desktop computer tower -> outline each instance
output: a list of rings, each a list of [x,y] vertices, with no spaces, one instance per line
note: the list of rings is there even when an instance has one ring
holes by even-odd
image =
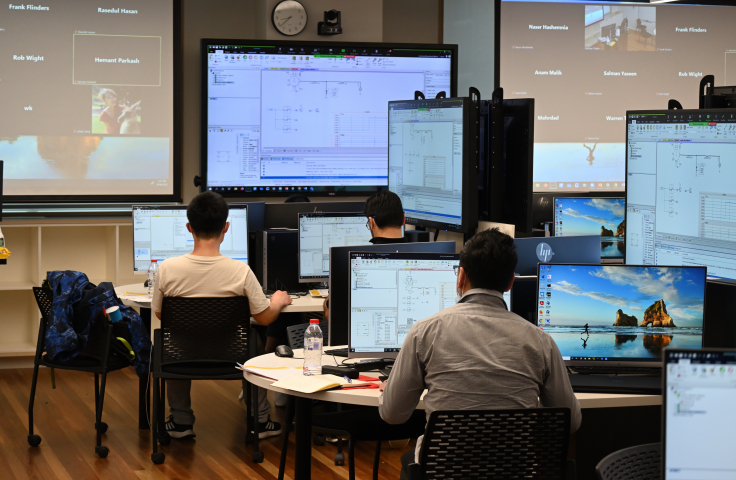
[[[251,267],[263,288],[270,291],[283,290],[291,292],[305,290],[305,286],[299,283],[298,278],[298,230],[266,230],[255,232],[255,254],[252,258]]]

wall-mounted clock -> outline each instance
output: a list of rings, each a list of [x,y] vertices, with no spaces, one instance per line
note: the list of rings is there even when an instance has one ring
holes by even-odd
[[[297,35],[305,29],[307,22],[307,15],[306,10],[300,2],[293,0],[285,0],[278,3],[275,7],[272,13],[272,21],[274,26],[279,33],[289,36]]]

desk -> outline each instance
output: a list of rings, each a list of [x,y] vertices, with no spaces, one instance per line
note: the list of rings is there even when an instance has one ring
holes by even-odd
[[[143,282],[119,286],[115,288],[115,292],[124,305],[139,308],[141,317],[144,325],[149,331],[153,340],[153,331],[160,326],[160,319],[151,316],[151,297],[147,296],[148,288],[143,286]],[[139,429],[149,429],[148,405],[151,405],[150,398],[150,378],[139,377]],[[282,310],[282,312],[322,312],[324,299],[307,296],[294,299],[293,303]]]
[[[119,286],[114,289],[116,293],[124,305],[141,308],[150,309],[151,303],[151,297],[144,295],[126,295],[126,291],[135,294],[148,293],[148,288],[143,286],[143,282],[139,283]],[[307,295],[293,300],[292,304],[286,307],[281,311],[284,313],[292,313],[323,312],[323,307],[324,299]],[[153,319],[154,323],[154,329],[158,327],[158,319]]]
[[[258,387],[294,396],[296,397],[295,467],[294,478],[298,480],[311,479],[311,435],[312,423],[311,418],[312,400],[319,400],[339,403],[377,407],[380,393],[377,389],[361,390],[335,390],[306,394],[278,388],[271,385],[274,381],[260,376],[244,372],[245,379]],[[576,396],[582,409],[597,409],[631,407],[656,407],[661,406],[662,397],[658,395],[609,394],[577,393]],[[279,366],[298,367],[302,365],[303,360],[277,357],[273,354],[266,354],[252,359],[245,363],[246,367],[275,367]],[[322,365],[333,365],[334,361],[332,355],[323,355]],[[294,357],[303,357],[302,349],[294,350]],[[421,399],[417,408],[424,409],[424,404]],[[338,363],[343,359],[337,358]]]

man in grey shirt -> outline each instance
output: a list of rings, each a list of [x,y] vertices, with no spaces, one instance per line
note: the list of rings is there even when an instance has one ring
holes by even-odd
[[[580,407],[569,382],[563,360],[557,346],[549,335],[526,320],[508,311],[501,294],[513,285],[517,256],[512,238],[494,229],[478,233],[466,242],[460,255],[460,265],[457,271],[457,291],[461,298],[457,304],[415,324],[404,341],[388,381],[381,386],[383,392],[379,398],[379,414],[389,424],[405,423],[415,409],[423,392],[427,390],[424,400],[427,418],[435,410],[455,410],[554,407],[569,407],[571,411],[571,434],[579,428],[581,421]],[[406,478],[407,464],[418,462],[422,438],[420,437],[415,451],[402,456],[402,478]]]

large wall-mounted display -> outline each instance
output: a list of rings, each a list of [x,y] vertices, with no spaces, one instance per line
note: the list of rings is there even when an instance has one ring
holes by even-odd
[[[177,105],[175,101],[174,66],[178,46],[179,4],[177,0],[144,1],[140,0],[122,0],[113,5],[87,0],[73,1],[49,0],[39,4],[7,4],[0,18],[0,156],[5,162],[5,193],[7,201],[168,201],[180,199],[174,139]]]
[[[388,101],[413,99],[415,91],[421,91],[430,99],[443,90],[448,97],[456,94],[457,49],[456,45],[427,45],[203,39],[201,44],[202,64],[202,98],[201,165],[202,187],[229,196],[281,196],[305,192],[311,195],[352,195],[369,194],[388,185]]]
[[[736,7],[606,2],[581,2],[496,0],[500,13],[500,40],[496,45],[504,98],[533,97],[536,103],[536,114],[533,182],[535,191],[591,192],[620,191],[625,190],[625,119],[627,109],[665,109],[669,99],[677,99],[686,108],[697,108],[699,80],[705,75],[714,73],[717,85],[736,85],[736,38],[733,34]]]

